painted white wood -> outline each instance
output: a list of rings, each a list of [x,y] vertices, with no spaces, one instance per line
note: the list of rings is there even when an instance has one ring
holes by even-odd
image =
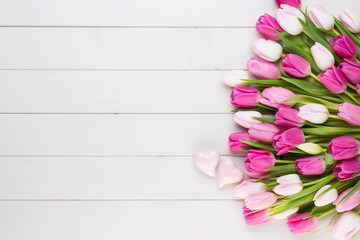
[[[233,184],[221,189],[217,189],[217,180],[202,173],[194,166],[192,157],[51,157],[1,157],[0,162],[0,200],[27,199],[43,199],[47,200],[62,199],[72,200],[85,199],[97,199],[101,200],[112,199],[233,199]],[[232,157],[238,166],[243,169],[243,157]]]
[[[205,69],[209,70],[246,68],[247,59],[252,55],[249,45],[254,38],[258,35],[254,29],[214,28],[93,28],[0,28],[0,69],[117,69],[128,70],[147,69],[152,70],[156,69],[165,70],[191,70]]]
[[[0,113],[7,113],[229,113],[233,107],[229,102],[231,90],[220,82],[222,72],[218,71],[57,71],[8,71],[0,71]]]
[[[125,155],[191,155],[198,150],[207,149],[217,149],[222,153],[228,153],[227,138],[233,132],[242,130],[233,121],[233,116],[228,114],[134,114],[90,115],[86,114],[80,115],[57,115],[5,114],[0,116],[0,155],[5,156],[102,156]]]
[[[0,238],[8,240],[46,240],[50,239],[61,240],[97,240],[101,239],[112,240],[124,239],[129,240],[151,239],[166,240],[202,239],[207,240],[217,240],[221,239],[232,240],[246,240],[250,239],[257,240],[269,239],[286,240],[305,240],[308,234],[291,235],[284,220],[273,220],[263,225],[249,227],[245,225],[242,215],[242,203],[235,201],[154,201],[86,202],[56,202],[38,202],[0,202]],[[329,228],[311,235],[311,240],[318,240],[331,239]],[[328,223],[329,219],[321,222],[322,226]]]

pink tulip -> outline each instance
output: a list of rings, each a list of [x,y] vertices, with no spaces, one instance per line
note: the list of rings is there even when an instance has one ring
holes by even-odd
[[[328,146],[329,150],[329,154],[336,160],[340,160],[352,158],[356,156],[359,152],[359,143],[355,138],[348,136],[340,136],[342,137],[338,137],[331,140]]]
[[[248,140],[254,142],[255,142],[255,140],[249,136],[250,135],[246,132],[240,132],[236,133],[232,133],[229,137],[229,140],[228,144],[231,151],[234,152],[246,152],[242,150],[239,149],[242,148],[250,147],[251,146],[247,144],[240,141],[242,139]]]
[[[300,8],[301,5],[301,1],[299,0],[275,0],[276,4],[280,7],[282,4],[286,4],[292,6],[296,8]]]
[[[272,40],[276,41],[279,40],[279,37],[275,31],[276,29],[278,32],[282,32],[284,31],[277,22],[276,19],[268,14],[263,14],[258,20],[256,24],[256,27],[257,31],[265,37]]]
[[[281,69],[293,76],[301,78],[305,77],[311,74],[311,67],[310,63],[303,58],[297,55],[293,54],[286,54],[282,60],[282,64]]]
[[[243,215],[245,219],[246,224],[250,226],[259,225],[267,222],[271,220],[271,219],[267,214],[267,209],[266,209],[259,211],[254,212],[246,207],[245,205],[243,208]]]
[[[245,169],[254,172],[266,173],[268,168],[273,167],[275,164],[275,158],[274,156],[271,152],[264,150],[249,149],[247,153],[245,159],[244,166],[245,164]]]
[[[349,188],[340,194],[333,204],[336,205],[336,211],[339,212],[343,212],[351,210],[358,206],[360,203],[360,190],[356,191],[340,203],[340,201],[347,193],[351,191],[352,188]]]
[[[236,186],[235,185],[234,192],[235,197],[239,198],[240,199],[244,199],[252,195],[259,193],[266,192],[266,187],[264,183],[260,182],[255,182],[254,178],[249,180],[246,180]]]
[[[278,43],[275,41],[261,38],[252,42],[251,47],[252,51],[259,57],[264,60],[271,62],[274,62],[278,60],[282,56],[283,50],[282,46]]]
[[[357,172],[360,171],[360,162],[358,158],[357,157],[353,158],[344,160],[338,162],[333,165],[333,173],[336,178],[340,181],[344,181],[355,178],[352,175]]]
[[[281,8],[277,9],[276,14],[275,12],[275,17],[280,26],[288,33],[292,35],[296,35],[300,34],[303,30],[303,26],[301,24],[299,20],[300,19],[305,22],[306,20],[303,14],[296,8],[292,6],[284,4],[283,5],[282,3]]]
[[[231,104],[237,107],[247,108],[251,108],[255,107],[257,103],[258,103],[261,96],[259,91],[255,88],[249,87],[244,87],[238,86],[233,89],[233,90],[231,94]]]
[[[263,142],[273,142],[273,138],[274,136],[280,129],[274,125],[270,124],[258,123],[257,124],[253,124],[249,131],[248,131],[250,136],[256,140]]]
[[[352,59],[352,60],[356,58],[358,50],[357,51],[357,47],[353,40],[348,36],[346,35],[339,35],[335,38],[330,40],[329,42],[337,55],[344,59]]]
[[[349,82],[353,84],[357,84],[360,83],[360,64],[354,61],[348,59],[344,59],[339,65],[339,70],[340,68],[341,72],[347,80]]]
[[[318,190],[314,197],[314,205],[319,207],[324,206],[328,204],[332,203],[337,199],[338,195],[336,188],[333,188],[329,190],[326,192],[324,192],[332,186],[330,185],[326,185],[324,186]]]
[[[251,210],[255,210],[264,209],[269,207],[277,201],[277,198],[275,194],[270,192],[262,192],[264,193],[259,193],[252,195],[251,195],[244,200],[245,204],[246,207]]]
[[[283,101],[284,101],[296,95],[291,91],[285,88],[279,87],[270,87],[263,90],[262,95],[262,96],[259,101],[263,104],[269,106],[276,108],[280,107],[281,106],[286,106],[291,107],[295,104],[290,102],[283,103]]]
[[[289,227],[292,234],[299,234],[313,231],[317,226],[317,222],[318,222],[317,218],[313,217],[308,218],[304,218],[311,213],[308,212],[304,212],[306,213],[299,214],[288,218],[287,223],[288,227]]]
[[[280,106],[277,111],[274,118],[275,118],[275,122],[274,122],[277,126],[288,127],[300,127],[304,124],[305,120],[298,116],[299,111],[293,108]]]
[[[301,192],[303,188],[302,183],[298,175],[296,174],[287,174],[289,175],[284,175],[280,177],[277,178],[277,182],[279,183],[273,190],[276,194],[281,195],[288,196]]]
[[[349,31],[353,33],[359,33],[360,31],[360,18],[356,15],[350,10],[349,9],[345,9],[339,14],[339,18],[340,20]]]
[[[334,27],[335,21],[332,15],[324,8],[320,5],[315,5],[308,10],[308,14],[309,18],[313,21],[315,25],[319,28],[326,29],[324,30],[331,31]]]
[[[338,216],[335,222],[332,227],[332,235],[335,240],[348,240],[352,239],[355,234],[360,230],[360,217],[358,213],[352,211],[348,211]]]
[[[333,66],[334,66],[335,62],[334,56],[327,48],[320,44],[321,43],[316,42],[311,48],[311,52],[316,64],[321,71],[324,71],[329,68]]]
[[[360,126],[360,106],[355,105],[355,104],[344,102],[338,106],[339,112],[337,115],[343,120],[353,125]]]
[[[262,117],[262,115],[260,112],[254,111],[239,111],[234,114],[234,121],[241,126],[245,128],[251,128],[253,124],[262,123],[262,122],[256,119],[253,118],[256,117]]]
[[[357,88],[356,92],[360,95],[360,81],[358,84],[357,82],[356,88]]]
[[[308,157],[306,158],[301,158],[296,160],[296,168],[299,173],[303,175],[319,175],[324,173],[326,169],[326,164],[324,160],[322,158],[318,157]]]
[[[347,82],[345,77],[342,74],[340,69],[334,66],[332,66],[332,67],[319,74],[318,76],[320,80],[327,89],[332,92],[336,94],[342,93],[346,91],[347,86]]]
[[[250,58],[247,64],[248,71],[252,74],[261,79],[278,79],[281,75],[280,71],[276,64],[260,59],[256,58]]]
[[[221,79],[222,83],[230,87],[242,86],[246,86],[248,84],[244,81],[240,79],[250,79],[249,75],[246,71],[240,70],[231,70],[229,71],[225,71],[223,74]]]
[[[305,142],[305,137],[301,129],[293,127],[288,129],[283,129],[275,134],[273,138],[273,146],[278,153],[277,154],[277,155],[281,155],[286,153],[296,148],[296,146],[301,144]]]

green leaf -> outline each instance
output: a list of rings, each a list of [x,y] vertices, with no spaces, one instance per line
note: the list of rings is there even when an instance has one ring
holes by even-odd
[[[344,35],[345,34],[349,36],[359,47],[360,45],[360,40],[356,35],[352,33],[344,27],[340,20],[335,17],[334,16],[335,21],[335,25],[336,29],[338,29],[339,32]],[[358,50],[358,58],[360,52]]]
[[[321,136],[328,136],[341,135],[345,134],[349,132],[360,132],[360,128],[350,127],[336,127],[322,126],[324,127],[312,128],[302,128],[303,133],[306,134]]]
[[[333,103],[322,99],[306,95],[296,95],[282,102],[300,103],[303,104],[308,104],[312,103],[319,104],[323,105],[330,109],[334,110],[338,110],[338,104]]]
[[[275,151],[273,147],[270,145],[258,142],[254,142],[244,139],[239,139],[240,141],[249,145],[253,147],[254,147],[265,150],[271,151]]]
[[[276,119],[271,118],[257,117],[251,117],[254,119],[267,123],[274,124],[275,120]]]
[[[335,206],[331,203],[321,207],[316,207],[318,206],[313,207],[309,215],[306,216],[305,219],[308,218],[321,215],[328,212],[333,211],[335,210]]]
[[[324,159],[326,164],[328,165],[332,165],[336,162],[332,156],[331,156],[327,153],[325,153],[325,155]]]
[[[266,169],[268,171],[296,171],[296,164],[288,164],[286,165],[282,165],[276,166]]]
[[[327,189],[318,196],[317,197],[317,198],[321,196],[332,189],[337,189],[337,190],[342,188],[348,185],[349,185],[355,181],[355,179],[349,179],[351,180],[341,181],[343,182],[337,181],[333,184]]]
[[[268,212],[269,216],[273,216],[291,209],[302,206],[308,203],[313,201],[313,197],[315,196],[315,193],[310,193],[310,194],[300,197],[300,198],[289,201],[290,200],[284,200],[278,203],[274,208],[269,210]]]

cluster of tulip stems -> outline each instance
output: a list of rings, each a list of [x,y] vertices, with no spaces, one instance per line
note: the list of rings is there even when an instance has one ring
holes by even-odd
[[[272,219],[286,219],[291,232],[295,234],[314,231],[317,227],[319,219],[327,215],[332,227],[333,239],[351,239],[360,229],[360,161],[358,157],[360,148],[360,66],[360,40],[357,34],[360,30],[360,19],[348,9],[342,10],[337,19],[319,4],[303,11],[300,10],[301,0],[275,0],[279,7],[274,17],[267,14],[260,17],[256,24],[256,30],[265,37],[254,41],[250,46],[257,57],[249,59],[247,66],[252,78],[245,71],[235,70],[225,72],[222,77],[222,82],[233,89],[231,95],[231,104],[237,108],[233,110],[235,122],[248,131],[230,134],[229,147],[232,152],[246,152],[245,163],[246,173],[252,178],[244,181],[235,187],[235,195],[244,201],[243,214],[248,225],[256,225],[264,223]]]

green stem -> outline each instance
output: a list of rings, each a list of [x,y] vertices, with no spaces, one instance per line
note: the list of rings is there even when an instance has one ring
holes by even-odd
[[[309,122],[305,122],[304,124],[310,126],[319,128],[323,127],[323,126],[315,124]]]
[[[316,80],[320,82],[321,82],[318,76],[317,76],[313,73],[311,73],[310,76],[314,78]]]
[[[338,33],[334,28],[332,31],[333,32],[337,35],[340,35],[339,31]]]
[[[275,160],[276,163],[281,163],[285,164],[290,163],[291,164],[295,163],[295,161],[287,160]]]
[[[348,83],[347,86],[352,89],[356,91],[357,91],[357,90],[356,86],[355,86],[350,83]]]
[[[334,209],[331,209],[325,212],[318,216],[318,218],[321,218],[336,211],[336,208],[332,208]]]
[[[342,120],[341,119],[341,118],[336,115],[329,114],[329,118],[338,119]]]
[[[326,176],[326,177],[310,182],[306,183],[303,183],[303,187],[304,187],[316,184],[317,183],[321,182],[330,176]]]
[[[359,61],[356,57],[355,61],[358,63],[360,63],[360,59]]]
[[[347,91],[343,92],[348,96],[358,105],[360,105],[360,103],[352,94]]]

